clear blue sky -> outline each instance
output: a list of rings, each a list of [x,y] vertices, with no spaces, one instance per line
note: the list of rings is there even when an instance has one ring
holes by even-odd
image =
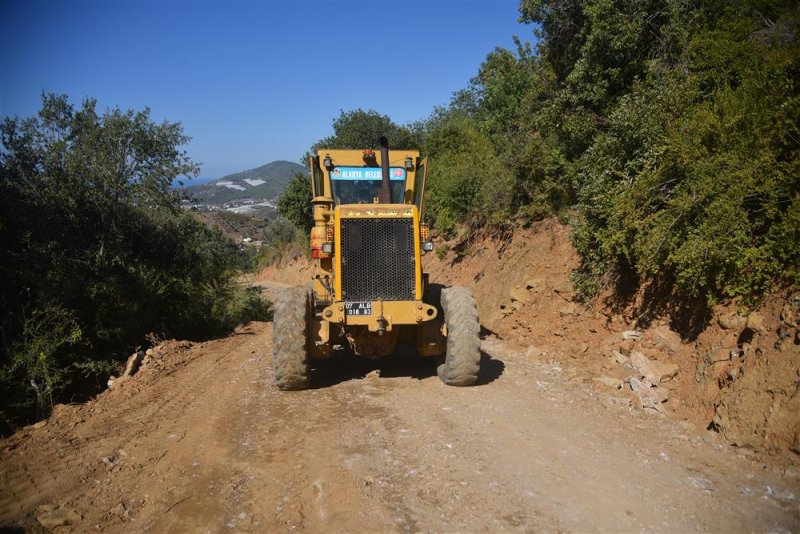
[[[100,109],[118,106],[126,110],[150,107],[155,120],[179,121],[193,139],[187,148],[191,157],[202,164],[201,176],[218,177],[280,159],[296,161],[313,142],[332,133],[331,123],[341,110],[374,109],[401,124],[427,117],[435,105],[448,104],[452,92],[465,87],[487,54],[497,46],[514,49],[512,35],[533,42],[532,27],[517,23],[519,0],[414,0],[308,1],[302,0],[224,1],[16,1],[0,0],[0,116],[34,114],[39,109],[41,92],[65,93],[77,106],[84,97],[97,97]]]

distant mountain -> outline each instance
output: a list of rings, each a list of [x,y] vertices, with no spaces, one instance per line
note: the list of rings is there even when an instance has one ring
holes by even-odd
[[[197,177],[189,179],[183,177],[174,179],[171,184],[173,188],[177,189],[186,188],[193,186],[204,184],[216,180],[215,178],[207,177]]]
[[[185,193],[199,202],[212,206],[219,206],[230,203],[251,203],[270,202],[282,194],[293,175],[297,172],[307,174],[307,169],[302,165],[288,161],[275,161],[259,167],[232,174],[206,184],[189,186],[184,189]]]

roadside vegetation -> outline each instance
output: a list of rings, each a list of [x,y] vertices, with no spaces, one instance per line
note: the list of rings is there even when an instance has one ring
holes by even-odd
[[[76,109],[65,96],[44,95],[39,115],[29,118],[5,118],[0,125],[0,238],[3,254],[0,264],[0,391],[0,428],[4,434],[25,423],[47,415],[55,402],[67,402],[97,391],[131,351],[151,339],[171,337],[196,339],[226,332],[241,321],[268,317],[268,304],[239,284],[235,277],[248,260],[235,244],[182,210],[170,183],[177,177],[196,175],[197,167],[180,149],[188,140],[178,123],[153,123],[147,111],[96,110],[96,101],[86,100]]]
[[[571,223],[573,243],[583,261],[573,280],[586,299],[602,288],[653,283],[676,297],[710,303],[735,297],[750,306],[771,289],[800,284],[800,9],[797,2],[761,0],[686,2],[682,0],[590,1],[522,0],[520,7],[521,20],[533,24],[539,41],[536,48],[517,39],[515,51],[499,48],[486,57],[469,86],[455,94],[448,106],[435,109],[427,120],[401,127],[374,111],[350,110],[334,120],[334,135],[312,146],[357,147],[374,145],[380,133],[390,132],[395,147],[422,149],[432,160],[427,200],[428,214],[438,231],[452,237],[458,225],[507,229],[557,215]]]

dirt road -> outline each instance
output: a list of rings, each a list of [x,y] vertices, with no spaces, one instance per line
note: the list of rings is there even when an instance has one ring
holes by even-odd
[[[125,532],[446,531],[797,531],[800,527],[800,504],[795,472],[781,473],[743,457],[743,453],[707,441],[664,419],[632,414],[598,393],[585,390],[555,364],[514,352],[492,336],[484,340],[481,385],[469,389],[448,388],[439,382],[432,362],[401,359],[318,366],[315,370],[316,390],[281,393],[270,384],[271,324],[257,322],[226,338],[196,345],[165,343],[148,367],[86,405],[60,408],[46,425],[28,429],[0,443],[0,525],[39,529],[36,515],[77,522],[64,530]]]

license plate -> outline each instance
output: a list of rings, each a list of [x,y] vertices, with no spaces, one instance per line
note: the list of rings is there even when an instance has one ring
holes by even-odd
[[[349,316],[368,316],[372,315],[372,302],[345,302],[346,314]]]

